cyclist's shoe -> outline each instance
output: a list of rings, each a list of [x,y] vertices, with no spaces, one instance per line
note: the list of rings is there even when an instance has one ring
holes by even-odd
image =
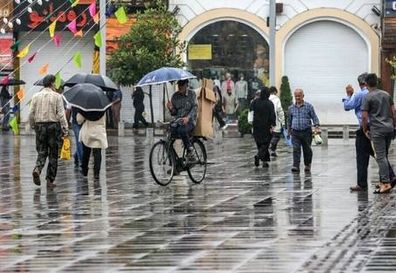
[[[186,155],[187,162],[190,163],[196,162],[197,160],[193,149],[189,149]]]
[[[177,176],[178,175],[181,173],[176,169],[175,168],[173,175]],[[168,169],[170,170],[167,170],[167,174],[169,174],[170,175],[172,171],[172,169]]]

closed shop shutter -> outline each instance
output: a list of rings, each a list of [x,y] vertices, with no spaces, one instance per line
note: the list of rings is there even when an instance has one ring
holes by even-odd
[[[305,95],[305,99],[313,104],[322,124],[358,124],[353,111],[349,112],[344,111],[341,100],[345,95],[345,86],[349,83],[353,85],[355,90],[358,90],[357,77],[364,72],[368,72],[369,62],[369,58],[368,49],[366,43],[358,33],[352,29],[340,23],[329,21],[321,21],[311,23],[297,30],[288,40],[285,45],[284,64],[284,75],[288,76],[292,92],[297,88],[303,88]]]

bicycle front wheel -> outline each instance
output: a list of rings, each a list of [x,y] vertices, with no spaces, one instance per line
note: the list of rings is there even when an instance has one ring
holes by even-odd
[[[205,177],[207,168],[207,157],[206,150],[204,144],[198,139],[194,139],[192,145],[193,145],[195,157],[196,161],[188,166],[187,171],[190,178],[194,183],[199,183],[203,181]]]
[[[160,141],[155,143],[150,152],[150,156],[149,161],[150,171],[156,183],[162,186],[168,185],[171,181],[174,175],[175,167],[175,160],[170,148],[168,148],[165,141]]]

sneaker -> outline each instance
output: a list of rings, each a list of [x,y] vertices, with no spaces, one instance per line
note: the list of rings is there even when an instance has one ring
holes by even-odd
[[[33,183],[38,186],[42,185],[41,184],[40,177],[40,172],[35,168],[32,173],[33,179]]]
[[[298,167],[294,166],[291,168],[291,170],[293,173],[297,173],[301,171],[300,170]]]
[[[306,165],[304,169],[305,172],[310,172],[311,170],[311,166],[310,165]]]
[[[254,157],[254,163],[256,167],[259,167],[260,161],[258,156],[256,154]]]

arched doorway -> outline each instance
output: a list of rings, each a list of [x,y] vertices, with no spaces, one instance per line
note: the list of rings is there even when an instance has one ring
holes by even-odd
[[[238,81],[241,75],[244,75],[245,80],[251,83],[255,77],[263,81],[264,84],[268,83],[269,62],[268,61],[268,42],[255,29],[241,22],[230,20],[223,20],[209,24],[198,31],[189,41],[187,53],[187,62],[190,70],[200,78],[204,77],[218,80],[221,82],[227,72],[231,73],[234,81]],[[252,93],[255,86],[250,85],[249,91]]]
[[[286,42],[284,49],[284,75],[288,75],[292,91],[296,88],[301,88],[305,91],[305,99],[313,104],[320,120],[322,124],[356,124],[356,118],[352,112],[345,112],[341,100],[345,95],[345,86],[351,83],[356,91],[359,88],[357,84],[357,76],[364,72],[369,72],[369,64],[370,58],[368,45],[361,35],[352,28],[342,23],[335,21],[323,20],[309,23],[301,27],[294,32]]]

